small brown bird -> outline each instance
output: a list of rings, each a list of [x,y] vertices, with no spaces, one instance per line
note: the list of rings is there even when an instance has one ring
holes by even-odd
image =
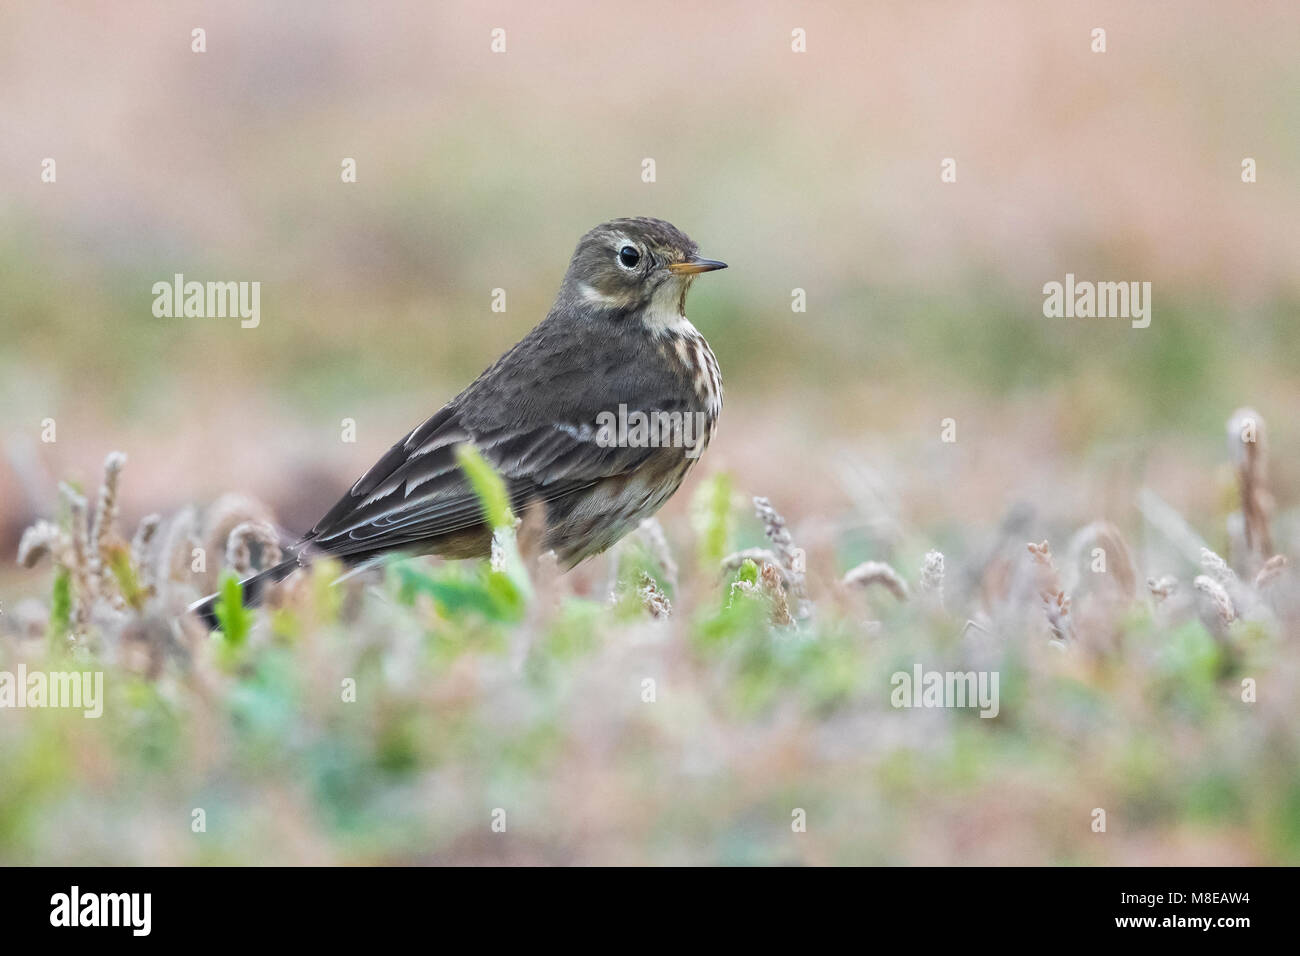
[[[723,262],[699,257],[696,244],[672,224],[651,218],[626,218],[600,224],[580,239],[555,301],[546,318],[449,403],[394,445],[290,551],[288,559],[244,581],[245,603],[257,603],[266,584],[280,580],[318,555],[334,556],[350,568],[387,554],[436,554],[451,558],[483,557],[490,554],[492,532],[455,454],[458,445],[471,443],[502,476],[516,515],[541,502],[545,517],[544,547],[553,550],[564,569],[603,551],[656,512],[677,488],[712,436],[723,398],[719,365],[707,342],[685,315],[685,299],[695,275],[727,267]],[[191,607],[212,626],[214,595]]]

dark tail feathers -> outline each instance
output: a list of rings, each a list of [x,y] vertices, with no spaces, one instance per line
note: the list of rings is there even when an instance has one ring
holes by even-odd
[[[244,606],[253,606],[260,604],[267,587],[284,579],[301,565],[295,555],[242,581]],[[213,594],[191,605],[188,610],[198,616],[210,630],[217,629],[219,625],[215,616],[214,607],[219,595]]]

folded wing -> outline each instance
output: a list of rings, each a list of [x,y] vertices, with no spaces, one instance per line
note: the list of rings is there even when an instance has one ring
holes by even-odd
[[[454,402],[423,423],[390,449],[312,529],[300,544],[310,553],[324,553],[348,559],[391,549],[435,550],[438,538],[483,526],[481,505],[456,460],[456,447],[470,442],[504,478],[512,507],[518,515],[533,501],[549,502],[581,491],[601,480],[632,471],[657,449],[608,446],[598,442],[596,428],[586,424],[529,424],[512,427],[470,428]]]

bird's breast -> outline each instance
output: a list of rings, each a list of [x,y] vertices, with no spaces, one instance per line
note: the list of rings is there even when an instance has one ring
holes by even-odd
[[[722,404],[722,378],[717,358],[704,338],[692,324],[683,317],[681,327],[663,338],[660,344],[661,350],[675,370],[681,383],[693,393],[693,401],[688,401],[707,414],[711,427],[720,413]]]

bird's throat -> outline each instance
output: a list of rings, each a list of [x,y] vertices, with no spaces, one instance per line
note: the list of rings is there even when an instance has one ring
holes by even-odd
[[[698,331],[685,315],[685,302],[691,279],[686,278],[671,280],[662,284],[655,292],[640,315],[643,324],[652,334],[661,335],[673,333],[681,335],[698,335]]]

